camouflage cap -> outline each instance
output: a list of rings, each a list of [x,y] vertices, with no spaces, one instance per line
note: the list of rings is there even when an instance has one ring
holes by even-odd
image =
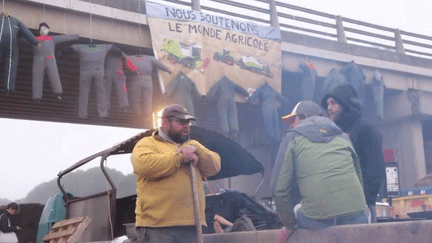
[[[188,113],[187,109],[182,106],[178,104],[174,104],[166,106],[163,110],[162,117],[162,118],[166,118],[173,117],[180,119],[187,120],[197,120],[196,117],[192,116]]]

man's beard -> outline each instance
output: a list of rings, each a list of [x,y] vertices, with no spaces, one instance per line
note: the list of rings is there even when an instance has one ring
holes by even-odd
[[[181,135],[181,133],[173,133],[169,131],[168,130],[168,134],[167,134],[170,139],[176,143],[177,143],[181,144],[189,140],[190,138],[190,136],[188,135]]]

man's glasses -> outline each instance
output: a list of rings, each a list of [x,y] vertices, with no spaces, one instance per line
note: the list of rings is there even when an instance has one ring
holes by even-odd
[[[169,118],[169,121],[175,121],[181,125],[192,125],[192,121],[190,120],[183,119],[173,118]]]

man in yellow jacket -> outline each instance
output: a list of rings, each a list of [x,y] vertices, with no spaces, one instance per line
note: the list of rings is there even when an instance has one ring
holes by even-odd
[[[189,136],[191,121],[196,120],[184,107],[174,104],[164,108],[162,116],[162,126],[151,136],[142,138],[133,149],[131,159],[137,179],[136,226],[138,243],[142,242],[151,243],[156,242],[160,243],[167,242],[184,243],[197,242],[197,231],[195,226],[190,168],[189,163],[195,163],[199,198],[199,203],[202,225],[206,226],[205,217],[205,196],[201,178],[215,175],[221,169],[220,156],[216,153],[211,151],[195,140],[191,140]]]

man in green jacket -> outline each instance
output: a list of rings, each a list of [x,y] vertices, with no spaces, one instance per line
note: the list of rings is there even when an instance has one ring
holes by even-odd
[[[277,212],[284,226],[280,236],[283,242],[297,228],[319,229],[336,225],[367,223],[366,203],[363,192],[361,172],[357,155],[347,135],[340,130],[330,119],[322,116],[323,112],[320,106],[310,101],[302,101],[297,104],[291,114],[281,118],[292,127],[287,133],[280,146],[272,176],[272,187]],[[294,213],[294,207],[299,199],[301,207]]]
[[[201,225],[205,226],[205,197],[202,179],[217,174],[221,168],[220,155],[208,149],[197,141],[189,138],[190,122],[197,119],[190,115],[186,109],[175,103],[164,108],[162,116],[162,126],[151,136],[142,138],[134,147],[131,158],[134,172],[137,178],[136,224],[137,232],[137,242],[156,243],[170,242],[177,243],[190,243],[197,242],[197,231],[195,223],[192,192],[190,163],[195,163],[199,200],[199,208],[201,216]]]

